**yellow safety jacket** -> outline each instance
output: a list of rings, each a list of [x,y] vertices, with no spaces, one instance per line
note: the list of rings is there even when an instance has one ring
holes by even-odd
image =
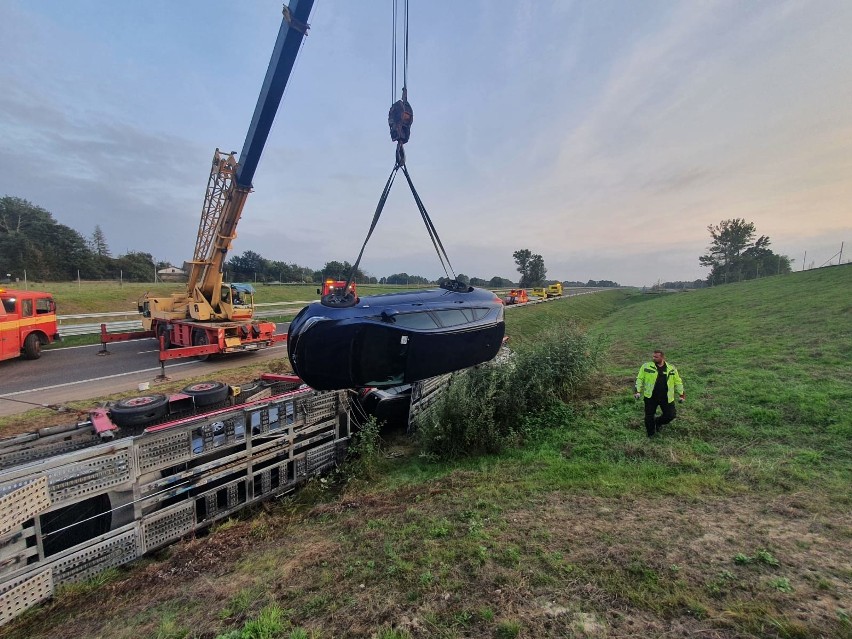
[[[642,365],[639,370],[636,381],[636,392],[641,394],[647,398],[651,398],[657,378],[657,365],[652,361]],[[676,368],[667,362],[665,362],[663,374],[667,376],[667,399],[669,403],[674,402],[675,394],[684,395],[684,389],[682,380]]]

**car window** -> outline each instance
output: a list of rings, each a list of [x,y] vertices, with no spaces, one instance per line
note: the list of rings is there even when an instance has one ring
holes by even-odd
[[[45,314],[51,312],[51,305],[52,300],[45,298],[38,298],[36,301],[36,314]]]
[[[450,309],[446,310],[440,310],[435,312],[443,327],[452,327],[467,324],[470,320],[466,314],[460,309]]]
[[[400,327],[416,329],[434,329],[438,327],[435,319],[430,313],[423,311],[411,313],[401,313],[394,316],[394,324]]]
[[[3,299],[2,301],[4,309],[8,313],[15,313],[15,301],[10,299]]]
[[[29,317],[33,316],[33,301],[30,299],[25,299],[21,301],[22,311],[21,317]]]

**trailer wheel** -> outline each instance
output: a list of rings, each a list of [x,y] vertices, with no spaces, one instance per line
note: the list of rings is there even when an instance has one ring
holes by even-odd
[[[39,358],[41,354],[41,341],[36,333],[30,333],[25,340],[23,348],[25,360],[26,359],[34,360]]]
[[[165,416],[168,411],[168,399],[165,395],[155,394],[154,395],[142,396],[124,399],[117,402],[109,409],[112,420],[116,425],[124,427],[146,425],[150,424]]]
[[[182,392],[193,397],[197,407],[203,407],[223,402],[228,396],[229,388],[226,384],[216,381],[206,381],[193,384],[184,388]]]
[[[192,342],[193,346],[200,346],[209,344],[209,339],[206,331],[199,329],[194,329],[192,332]],[[205,361],[209,359],[210,354],[196,356],[199,361]]]

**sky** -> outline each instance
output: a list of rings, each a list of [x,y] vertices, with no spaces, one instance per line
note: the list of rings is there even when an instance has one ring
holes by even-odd
[[[494,276],[518,279],[512,252],[525,248],[544,257],[548,279],[612,280],[628,286],[707,277],[698,261],[711,241],[707,226],[732,218],[746,219],[799,269],[835,261],[844,241],[844,263],[852,255],[852,3],[846,0],[730,1],[410,0],[408,90],[416,119],[406,148],[408,169],[457,273],[488,279]],[[241,150],[282,19],[280,0],[227,1],[0,0],[0,37],[5,52],[0,65],[0,194],[25,198],[87,237],[100,225],[113,255],[139,250],[179,266],[192,257],[213,149]],[[329,260],[355,261],[395,158],[386,118],[392,100],[392,1],[316,0],[303,45],[254,179],[231,255],[251,250],[267,258],[319,269]],[[362,261],[362,269],[378,277],[403,272],[436,278],[444,274],[407,186],[400,175]]]

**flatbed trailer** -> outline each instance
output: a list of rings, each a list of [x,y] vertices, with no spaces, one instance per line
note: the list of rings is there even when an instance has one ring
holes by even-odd
[[[127,563],[209,525],[249,505],[295,490],[300,484],[340,463],[346,453],[353,429],[349,391],[318,392],[302,384],[296,377],[269,375],[266,391],[243,404],[223,406],[197,414],[173,418],[124,437],[103,412],[93,411],[88,420],[65,427],[53,427],[0,441],[0,625],[7,622],[29,607],[51,596],[58,585],[86,580],[104,570]],[[176,407],[188,398],[175,396]]]
[[[58,585],[88,580],[105,570],[132,562],[150,551],[164,547],[252,504],[296,490],[303,482],[336,466],[345,458],[353,432],[357,429],[354,391],[315,391],[295,376],[269,373],[231,393],[226,401],[200,408],[188,389],[169,396],[167,413],[154,424],[118,428],[111,407],[93,409],[84,420],[0,439],[0,626],[30,607],[52,596]],[[431,412],[455,374],[413,383],[408,418],[408,432],[413,432]]]

